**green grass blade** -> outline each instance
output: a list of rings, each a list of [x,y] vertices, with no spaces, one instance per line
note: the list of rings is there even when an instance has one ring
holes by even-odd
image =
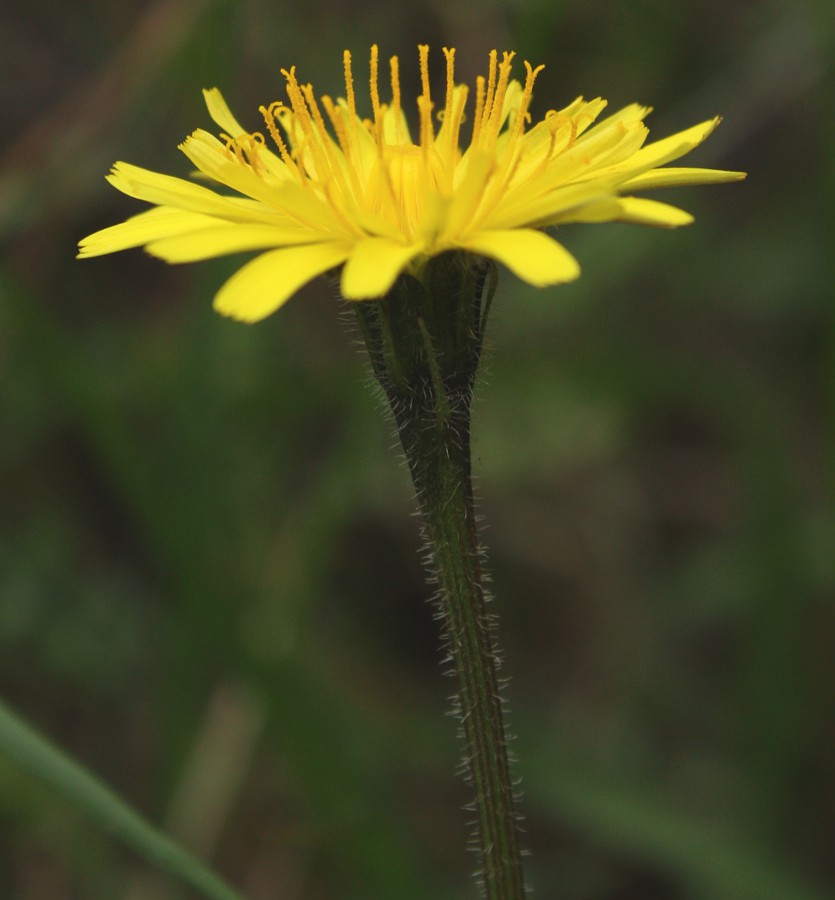
[[[149,862],[190,886],[210,900],[243,900],[240,896],[203,865],[134,811],[110,789],[42,737],[0,701],[0,751],[32,776],[53,788],[106,831],[126,844]]]

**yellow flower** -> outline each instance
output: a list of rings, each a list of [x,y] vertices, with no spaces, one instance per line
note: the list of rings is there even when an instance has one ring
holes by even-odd
[[[631,196],[634,191],[673,185],[735,181],[744,173],[698,168],[661,167],[687,154],[715,129],[718,117],[647,145],[646,108],[635,103],[598,122],[606,101],[578,99],[560,111],[551,110],[531,128],[529,108],[537,73],[527,61],[525,83],[510,79],[513,53],[490,53],[488,76],[477,78],[473,112],[465,115],[469,87],[454,84],[454,50],[446,49],[446,86],[443,108],[436,116],[429,86],[428,46],[419,46],[422,91],[417,100],[417,141],[412,136],[401,103],[398,58],[390,59],[391,101],[381,103],[378,86],[378,48],[374,45],[370,57],[370,119],[358,114],[350,52],[344,54],[346,98],[316,97],[310,84],[299,84],[294,69],[283,70],[289,102],[260,107],[266,133],[245,131],[216,88],[204,91],[209,113],[221,130],[220,139],[200,128],[179,146],[204,178],[234,192],[221,194],[199,184],[118,161],[107,181],[129,196],[154,204],[152,209],[81,240],[79,257],[89,257],[144,245],[148,253],[175,264],[244,251],[265,251],[241,267],[222,287],[214,300],[217,311],[245,321],[256,321],[272,313],[309,280],[342,264],[341,293],[350,301],[384,297],[402,271],[418,274],[427,258],[458,249],[497,260],[527,282],[540,286],[573,280],[580,272],[574,256],[541,229],[569,222],[626,221],[669,228],[690,223],[693,217],[673,205]],[[461,150],[461,130],[468,121],[469,143]]]

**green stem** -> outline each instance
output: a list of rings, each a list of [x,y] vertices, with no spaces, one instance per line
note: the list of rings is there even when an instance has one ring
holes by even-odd
[[[60,793],[76,807],[100,825],[103,829],[122,841],[159,868],[165,870],[211,900],[241,900],[240,896],[201,863],[156,829],[97,779],[39,735],[0,702],[0,752],[8,757],[22,769]]]
[[[466,763],[475,793],[475,807],[485,895],[492,900],[521,900],[524,891],[501,696],[497,673],[498,663],[490,620],[486,611],[483,573],[474,512],[469,461],[469,441],[458,428],[452,435],[443,429],[424,428],[421,441],[408,454],[430,549],[430,564],[438,581],[438,603],[445,624],[447,647],[458,681],[458,710],[466,741]]]
[[[431,262],[421,281],[403,278],[389,297],[379,303],[357,304],[357,312],[376,376],[387,396],[414,483],[429,548],[428,565],[438,584],[437,601],[458,686],[458,713],[466,743],[465,767],[474,791],[474,806],[481,867],[479,877],[487,900],[521,900],[525,894],[519,847],[517,822],[491,617],[486,612],[486,591],[473,502],[470,445],[470,411],[473,384],[481,350],[488,298],[482,301],[486,279],[491,273],[467,257],[449,256]]]

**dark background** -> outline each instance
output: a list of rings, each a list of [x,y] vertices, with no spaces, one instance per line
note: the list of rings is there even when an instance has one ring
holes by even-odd
[[[491,349],[476,403],[474,450],[507,666],[526,819],[529,880],[540,900],[823,900],[833,889],[835,510],[831,499],[835,373],[833,237],[835,19],[830,2],[552,2],[440,0],[403,5],[345,2],[31,0],[2,6],[0,230],[0,696],[256,900],[455,900],[475,894],[468,880],[466,790],[452,775],[459,755],[421,570],[409,487],[339,303],[319,280],[263,324],[248,327],[214,315],[210,298],[240,259],[171,268],[137,251],[76,263],[77,239],[143,209],[102,181],[116,158],[185,177],[190,167],[175,145],[196,126],[212,128],[199,89],[219,85],[243,124],[258,128],[257,106],[282,96],[280,68],[292,65],[321,92],[341,94],[342,48],[351,48],[361,80],[370,43],[400,56],[405,95],[415,96],[418,42],[432,43],[435,79],[442,78],[442,45],[458,47],[459,80],[473,80],[493,47],[548,66],[537,82],[534,116],[582,95],[653,104],[653,138],[721,113],[726,122],[685,164],[748,170],[748,182],[660,193],[696,214],[696,224],[674,233],[619,225],[566,227],[559,235],[584,267],[578,283],[536,291],[503,274],[489,329]],[[17,899],[110,898],[165,900],[186,895],[0,758],[0,895]]]

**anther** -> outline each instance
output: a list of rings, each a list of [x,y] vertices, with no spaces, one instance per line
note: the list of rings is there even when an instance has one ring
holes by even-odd
[[[491,113],[494,97],[494,93],[496,85],[497,63],[497,52],[494,48],[489,55],[489,69],[487,83],[482,109],[482,117],[481,126],[484,127],[489,119]]]
[[[346,49],[343,55],[344,74],[346,89],[348,106],[353,117],[356,117],[356,104],[355,100],[350,51]]]
[[[301,175],[291,156],[286,144],[277,127],[275,121],[280,111],[287,109],[282,101],[273,101],[268,107],[260,106],[259,109],[264,119],[267,128],[274,142],[278,148],[282,161],[301,178]]]
[[[225,145],[225,154],[227,158],[231,160],[233,156],[232,148],[235,143],[235,139],[225,133],[220,133],[220,138],[224,141]]]
[[[399,77],[399,60],[397,56],[391,56],[390,61],[391,84],[392,94],[392,109],[399,113],[401,106],[400,82]]]
[[[455,49],[443,47],[443,51],[445,55],[447,64],[446,81],[445,110],[451,110],[453,100],[454,82],[454,65]]]
[[[378,75],[378,46],[374,43],[371,48],[370,65],[370,93],[374,120],[375,132],[378,144],[382,145],[382,131],[383,127],[380,103],[379,98]]]
[[[424,150],[428,152],[429,145],[434,138],[434,133],[432,125],[432,105],[429,82],[428,63],[429,45],[418,45],[422,91],[421,95],[418,99],[418,105],[420,121],[420,143]]]

